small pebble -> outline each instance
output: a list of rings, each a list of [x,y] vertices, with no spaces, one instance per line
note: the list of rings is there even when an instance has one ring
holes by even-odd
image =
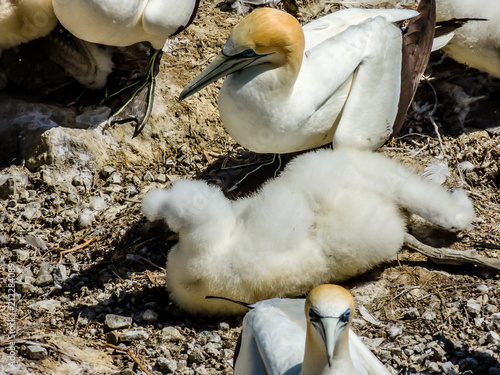
[[[440,364],[443,374],[450,375],[454,375],[456,374],[455,369],[455,367],[453,363],[449,361],[445,362]]]
[[[13,195],[15,194],[17,189],[17,185],[14,179],[11,175],[0,175],[0,199],[8,199],[8,197]]]
[[[220,322],[218,326],[218,329],[224,331],[229,331],[230,327],[228,323],[222,322]]]
[[[34,360],[38,360],[46,358],[48,354],[47,350],[43,347],[36,345],[31,345],[26,348],[26,356],[30,359]]]
[[[183,336],[179,331],[177,328],[169,326],[162,329],[162,340],[165,341],[171,341],[175,342],[183,340]]]
[[[467,310],[472,316],[476,316],[480,314],[481,312],[481,306],[477,301],[473,299],[469,299],[467,302]]]
[[[27,307],[37,312],[41,312],[45,311],[49,313],[53,313],[58,309],[61,307],[61,302],[56,300],[45,300],[36,302],[29,305]]]
[[[153,175],[150,173],[152,172],[146,171],[143,176],[143,181],[148,182],[152,182],[154,179]]]
[[[119,337],[120,341],[126,341],[143,340],[147,340],[149,337],[149,333],[143,330],[128,330],[119,333]]]
[[[30,234],[29,234],[25,236],[25,238],[26,242],[38,249],[43,250],[47,250],[47,246],[44,240],[38,236]]]
[[[174,373],[177,369],[177,363],[175,360],[166,358],[164,357],[160,357],[157,359],[157,363],[161,370],[166,372],[167,373]]]
[[[41,264],[38,275],[37,276],[35,284],[39,286],[46,286],[53,283],[52,268],[52,264],[48,262],[45,262]]]
[[[105,324],[108,328],[112,330],[117,329],[129,327],[132,323],[132,318],[113,314],[107,314],[105,317]]]
[[[145,311],[144,312],[142,315],[142,319],[147,322],[154,322],[158,320],[158,314],[154,311],[149,309]]]

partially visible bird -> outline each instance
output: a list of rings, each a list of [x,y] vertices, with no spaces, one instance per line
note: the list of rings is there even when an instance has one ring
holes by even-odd
[[[146,87],[148,88],[146,112],[142,120],[138,121],[134,135],[138,135],[145,125],[152,110],[154,95],[155,75],[158,69],[162,53],[162,49],[167,39],[185,29],[194,20],[200,0],[186,0],[182,1],[168,0],[52,0],[55,14],[62,25],[75,36],[86,41],[111,46],[128,46],[140,42],[149,42],[154,49],[149,67],[144,80],[140,85],[138,91]]]
[[[182,100],[223,76],[227,76],[219,93],[219,112],[226,130],[241,145],[255,152],[285,153],[310,149],[332,142],[336,145],[349,145],[366,149],[375,149],[381,146],[392,132],[401,91],[402,41],[401,30],[392,23],[416,16],[417,11],[398,9],[349,9],[336,12],[313,21],[302,27],[294,17],[278,9],[265,8],[255,10],[233,29],[221,52],[207,68],[185,87],[180,96]]]
[[[59,26],[52,4],[52,0],[8,0],[0,2],[0,52],[17,47],[15,50],[7,52],[14,56],[6,58],[14,61],[13,65],[18,63],[22,68],[31,70],[25,74],[27,77],[47,70],[50,74],[50,67],[38,67],[39,61],[30,61],[29,56],[20,45],[30,42],[37,43],[32,49],[37,50],[43,50],[44,54],[66,72],[70,76],[86,87],[92,89],[105,87],[106,79],[112,69],[112,63],[111,54],[99,46],[76,38]],[[6,69],[14,70],[11,66]],[[57,72],[52,74],[57,77]],[[42,76],[39,81],[44,81]],[[22,72],[16,74],[24,75]],[[27,47],[28,52],[31,47]]]
[[[355,311],[354,300],[351,294],[341,286],[328,284],[319,286],[311,290],[306,299],[275,299],[267,300],[248,306],[252,309],[247,313],[243,321],[240,350],[235,356],[234,375],[280,374],[295,375],[318,375],[322,374],[337,375],[391,375],[388,369],[378,360],[349,327]]]
[[[437,20],[440,21],[456,18],[480,18],[485,20],[479,21],[471,21],[464,25],[459,29],[455,31],[453,38],[443,49],[449,56],[459,62],[480,70],[500,79],[500,5],[497,1],[485,0],[437,0]]]
[[[2,0],[0,3],[0,52],[5,49],[11,48],[46,35],[57,25],[57,19],[52,8],[52,0]]]
[[[218,188],[201,181],[181,180],[168,189],[151,191],[143,198],[142,211],[149,220],[164,220],[171,229],[179,234],[179,241],[170,251],[167,262],[167,287],[171,297],[179,306],[192,313],[215,314],[242,313],[242,308],[226,301],[205,300],[205,296],[214,295],[251,303],[268,298],[301,296],[319,284],[343,280],[359,274],[396,256],[403,244],[406,233],[406,212],[413,213],[445,228],[459,230],[468,228],[474,217],[474,208],[463,190],[448,193],[444,188],[417,175],[395,161],[374,152],[341,147],[334,150],[322,150],[301,155],[292,160],[278,177],[267,182],[260,191],[253,195],[236,201],[229,201]]]

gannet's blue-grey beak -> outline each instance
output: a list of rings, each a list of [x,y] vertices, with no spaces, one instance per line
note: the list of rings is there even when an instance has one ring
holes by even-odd
[[[233,56],[227,56],[221,53],[210,63],[204,71],[203,71],[188,84],[180,94],[179,99],[182,100],[202,89],[211,83],[230,74],[245,68],[260,58],[267,55],[262,55],[256,54],[250,50],[248,50]],[[250,51],[253,53],[248,53]]]
[[[324,342],[327,355],[328,364],[330,368],[331,368],[336,341],[338,340],[338,332],[339,334],[338,326],[339,320],[336,318],[328,317],[324,317],[320,319],[320,332]]]

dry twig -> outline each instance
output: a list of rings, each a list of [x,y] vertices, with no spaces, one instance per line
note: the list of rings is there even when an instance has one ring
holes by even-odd
[[[124,349],[109,343],[107,343],[106,342],[105,347],[124,352],[148,375],[152,375],[151,374],[142,364],[139,360],[132,352],[130,349],[131,348]]]
[[[58,265],[61,263],[64,257],[62,256],[65,254],[77,251],[82,249],[88,246],[92,243],[100,239],[98,238],[100,237],[94,237],[90,239],[85,241],[84,243],[67,250],[64,250],[60,252],[60,261],[59,259]]]
[[[410,234],[405,234],[404,242],[409,248],[426,256],[437,263],[457,265],[466,264],[474,264],[474,265],[490,269],[500,272],[500,259],[483,257],[474,250],[455,250],[447,248],[436,248],[423,244]]]

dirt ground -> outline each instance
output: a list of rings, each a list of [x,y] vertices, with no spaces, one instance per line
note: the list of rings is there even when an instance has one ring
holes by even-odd
[[[209,318],[188,316],[171,302],[165,289],[165,264],[168,251],[177,239],[166,228],[146,222],[140,211],[140,199],[147,190],[186,176],[194,176],[214,162],[231,164],[256,157],[246,152],[227,135],[217,113],[217,94],[222,80],[181,103],[176,99],[183,87],[215,57],[232,29],[243,16],[216,2],[202,1],[195,22],[172,41],[163,57],[157,84],[155,109],[143,136],[156,157],[126,157],[117,149],[104,167],[94,171],[89,184],[74,178],[70,183],[54,182],[64,169],[57,165],[38,165],[29,169],[21,161],[5,167],[0,174],[15,174],[26,181],[13,195],[0,200],[0,261],[3,284],[0,311],[0,374],[232,374],[232,360],[243,317]],[[344,284],[355,296],[357,307],[354,329],[394,374],[500,374],[500,277],[493,272],[470,265],[446,265],[433,263],[423,256],[404,248],[397,259]],[[421,172],[431,164],[449,172],[444,186],[465,188],[473,201],[478,216],[472,229],[454,235],[413,223],[412,232],[434,246],[446,246],[456,249],[475,249],[483,256],[500,259],[500,114],[496,112],[500,98],[500,81],[456,63],[437,53],[433,57],[401,133],[388,141],[380,151]],[[333,4],[299,1],[299,20],[303,23],[339,8]],[[15,351],[11,352],[10,333],[12,314],[7,281],[15,277]],[[123,125],[110,131],[124,141],[124,147],[133,149],[131,125]],[[88,209],[91,225],[85,225],[84,209]],[[11,353],[15,355],[15,366],[9,366]],[[114,315],[128,318],[122,325]]]

